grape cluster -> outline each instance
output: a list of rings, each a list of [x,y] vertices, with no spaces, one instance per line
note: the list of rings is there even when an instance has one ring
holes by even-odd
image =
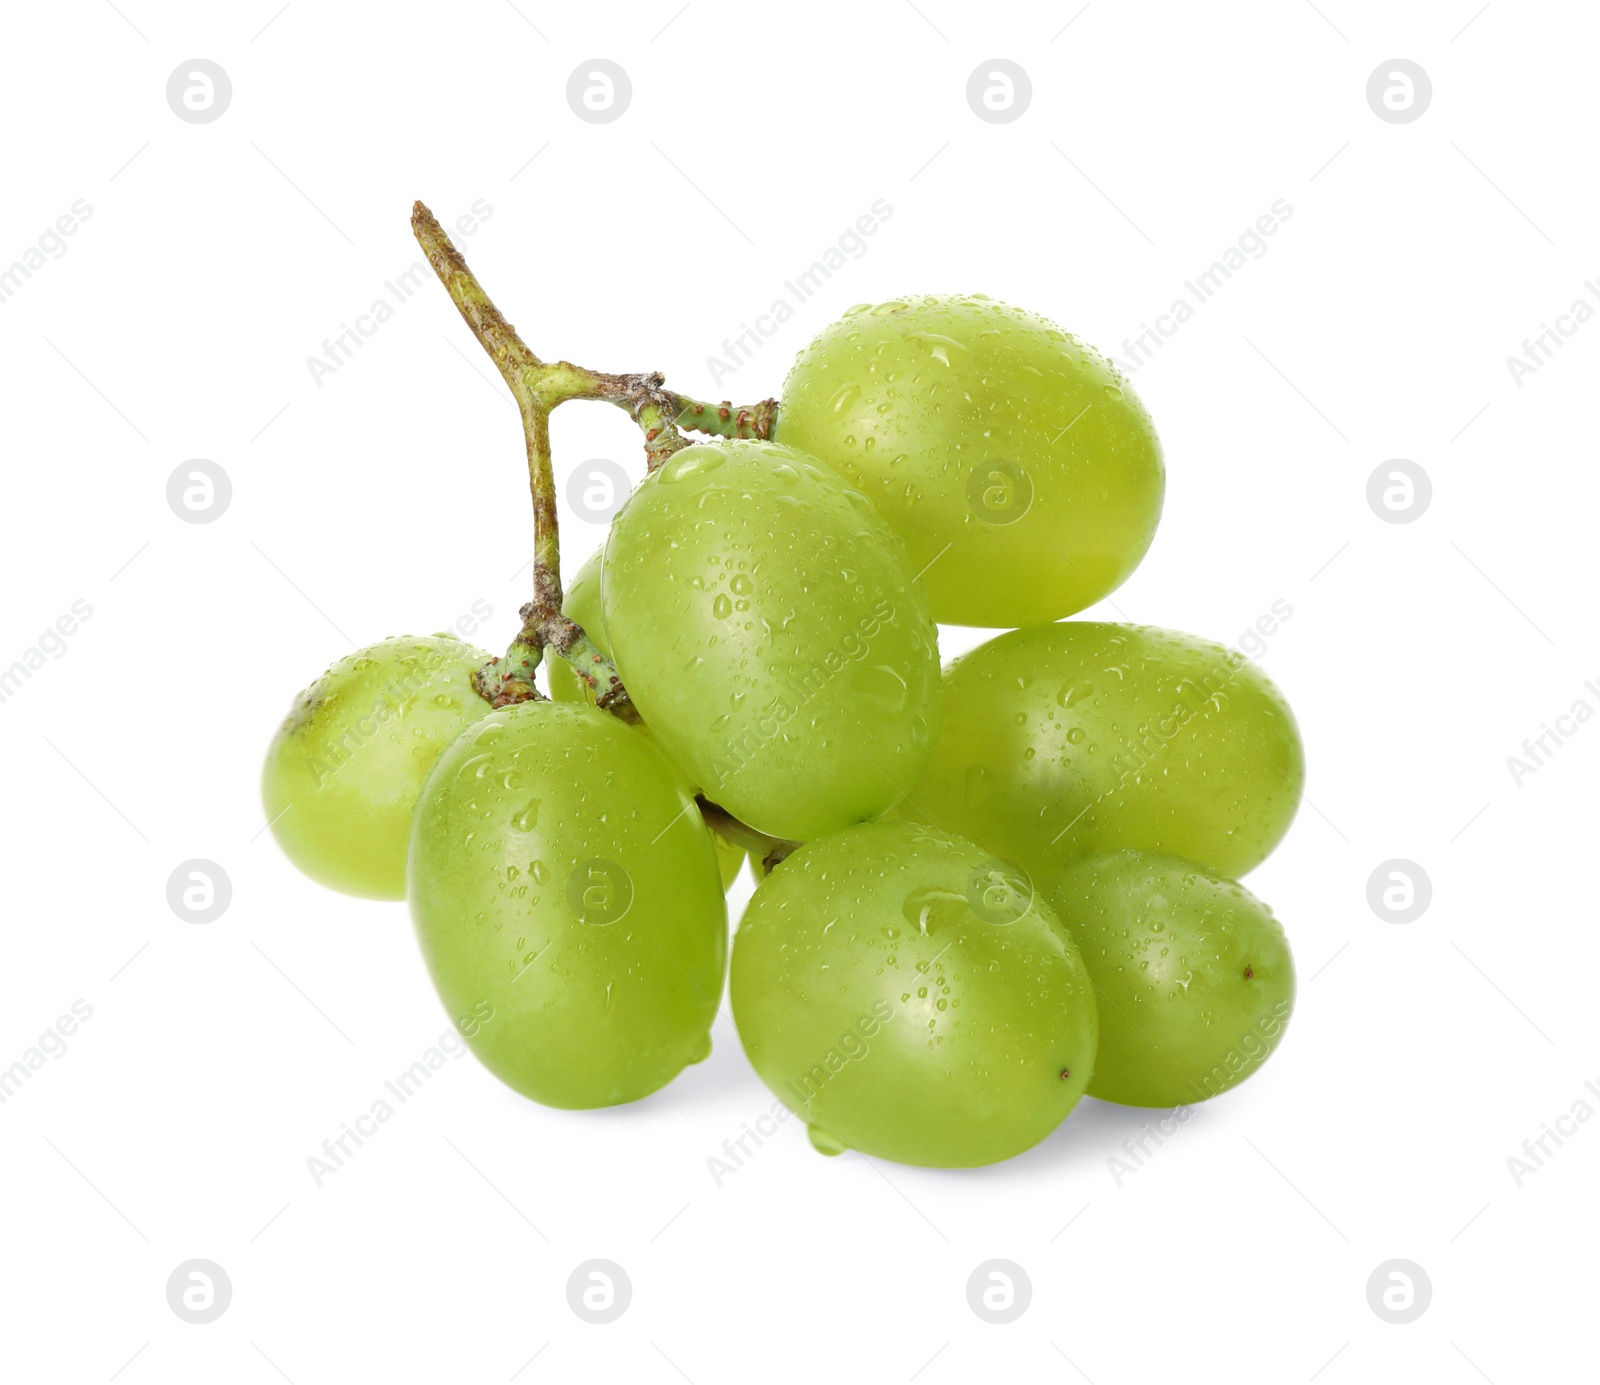
[[[1281,926],[1235,879],[1259,863],[1288,830],[1305,772],[1293,713],[1266,677],[1234,651],[1153,627],[1067,620],[1124,581],[1152,542],[1165,479],[1155,428],[1130,387],[1101,356],[1038,316],[973,296],[920,297],[853,309],[800,353],[777,407],[743,411],[711,442],[679,437],[708,406],[679,407],[653,377],[594,377],[593,399],[624,390],[647,435],[651,467],[546,623],[530,622],[504,661],[445,637],[388,640],[342,660],[297,699],[268,754],[263,791],[276,839],[306,875],[349,894],[406,900],[437,992],[486,1066],[515,1090],[553,1107],[588,1108],[641,1099],[705,1056],[727,978],[736,1030],[760,1078],[805,1121],[815,1147],[949,1168],[1010,1158],[1050,1135],[1084,1094],[1141,1107],[1192,1104],[1238,1084],[1277,1046],[1294,1000],[1294,969]],[[505,327],[451,248],[433,262],[481,338]],[[937,622],[1005,629],[940,673]],[[748,853],[758,884],[730,945],[725,891]],[[524,409],[536,453],[539,399]],[[534,687],[541,653],[549,697]]]

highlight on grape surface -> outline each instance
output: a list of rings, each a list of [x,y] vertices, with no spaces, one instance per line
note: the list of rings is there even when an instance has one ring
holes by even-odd
[[[503,655],[445,633],[385,639],[340,659],[296,698],[268,751],[261,792],[280,849],[309,878],[350,895],[408,902],[424,961],[449,1015],[494,1012],[495,1023],[462,1031],[480,1062],[514,1090],[550,1107],[593,1108],[642,1099],[706,1057],[725,984],[749,1063],[828,1155],[850,1150],[911,1164],[961,1168],[1008,1159],[1049,1137],[1084,1096],[1136,1106],[1190,1106],[1253,1075],[1278,1046],[1294,1003],[1294,968],[1283,927],[1236,879],[1259,864],[1287,833],[1305,781],[1301,735],[1283,695],[1240,653],[1156,627],[1069,620],[1125,582],[1151,545],[1161,515],[1166,465],[1153,423],[1129,384],[1103,356],[1041,316],[976,295],[918,295],[849,309],[799,353],[779,399],[713,403],[671,390],[658,372],[608,373],[536,356],[504,319],[435,218],[418,202],[411,224],[433,270],[518,401],[534,517],[533,584]],[[574,400],[623,408],[640,427],[646,471],[568,587],[562,583],[549,415]],[[940,623],[1002,632],[940,670]],[[731,939],[725,894],[747,859],[758,883]]]

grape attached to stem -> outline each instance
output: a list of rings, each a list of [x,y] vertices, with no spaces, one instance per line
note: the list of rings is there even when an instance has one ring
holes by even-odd
[[[761,882],[735,936],[730,996],[745,1051],[766,1084],[808,1124],[814,1144],[826,1154],[852,1148],[876,1157],[935,1167],[970,1167],[1009,1158],[1043,1140],[1067,1116],[1089,1084],[1095,1063],[1097,1026],[1095,998],[1077,948],[1047,903],[1035,896],[1024,874],[972,844],[910,823],[877,823],[847,829],[801,847]]]
[[[455,1017],[493,1015],[467,1032],[473,1052],[508,1086],[546,1105],[582,1109],[636,1100],[658,1089],[710,1051],[709,1029],[721,996],[727,945],[726,909],[713,841],[674,769],[639,731],[591,707],[538,700],[493,711],[440,757],[417,809],[409,857],[409,898],[423,956],[446,1010]]]

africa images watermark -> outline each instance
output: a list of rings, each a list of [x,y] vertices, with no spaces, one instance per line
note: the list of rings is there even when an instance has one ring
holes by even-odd
[[[395,316],[398,308],[408,302],[431,277],[432,271],[421,262],[413,262],[403,272],[383,282],[389,297],[377,297],[365,312],[356,315],[354,323],[341,322],[339,333],[323,340],[321,356],[307,356],[306,365],[314,383],[320,390],[325,380],[354,358],[358,350],[377,333],[379,328]],[[469,212],[456,218],[453,224],[459,236],[468,237],[476,233],[481,223],[492,218],[495,209],[482,198],[472,202]]]
[[[1121,1187],[1125,1179],[1146,1166],[1154,1151],[1150,1146],[1151,1140],[1158,1149],[1193,1117],[1194,1107],[1182,1104],[1155,1120],[1153,1128],[1150,1122],[1141,1123],[1141,1136],[1124,1139],[1119,1153],[1107,1157],[1106,1164],[1116,1187]]]
[[[0,668],[0,704],[9,701],[34,674],[45,666],[47,660],[61,660],[68,651],[67,639],[77,634],[81,625],[93,616],[94,610],[86,600],[79,598],[48,628],[8,667]]]
[[[1517,788],[1521,788],[1525,780],[1547,764],[1550,759],[1595,713],[1595,706],[1585,697],[1578,697],[1566,712],[1555,717],[1554,724],[1542,721],[1540,735],[1523,740],[1520,755],[1507,756],[1507,767]],[[1584,683],[1584,690],[1600,702],[1600,685],[1593,679]]]
[[[23,283],[45,268],[50,261],[62,259],[70,248],[67,241],[94,213],[93,207],[83,198],[73,202],[67,211],[58,216],[53,223],[40,234],[35,243],[27,246],[18,258],[7,267],[0,270],[0,303],[8,302],[19,290]]]
[[[885,625],[897,625],[899,613],[887,598],[881,598],[870,615],[861,617],[854,628],[848,629],[798,681],[769,702],[736,736],[728,738],[707,766],[706,789],[713,794],[723,788],[731,778],[750,767],[766,748],[778,739],[784,727],[852,664],[860,666],[870,656],[871,642]]]
[[[1507,356],[1506,364],[1514,384],[1521,389],[1525,378],[1534,374],[1553,359],[1557,350],[1565,346],[1566,340],[1576,335],[1579,328],[1596,316],[1596,305],[1584,297],[1573,300],[1567,312],[1557,315],[1554,326],[1542,321],[1540,334],[1522,342],[1522,357]],[[1600,303],[1600,284],[1592,279],[1584,282],[1583,289]]]
[[[741,1134],[724,1140],[721,1147],[724,1158],[713,1155],[707,1158],[706,1163],[715,1187],[720,1188],[725,1180],[741,1169],[767,1139],[775,1135],[780,1125],[791,1119],[793,1114],[782,1100],[775,1100],[767,1111],[758,1116],[753,1123],[741,1121]]]
[[[1270,1054],[1289,1020],[1292,1002],[1285,999],[1277,1002],[1270,1014],[1259,1016],[1234,1046],[1198,1080],[1190,1079],[1198,1101],[1204,1101],[1237,1084]],[[1106,1163],[1115,1185],[1120,1188],[1127,1177],[1146,1166],[1153,1154],[1150,1142],[1158,1149],[1193,1117],[1193,1107],[1184,1103],[1154,1121],[1154,1128],[1147,1122],[1141,1126],[1142,1135],[1124,1140],[1119,1154],[1108,1156]]]
[[[76,999],[70,1006],[70,1013],[59,1016],[55,1022],[7,1068],[0,1069],[0,1105],[14,1098],[26,1083],[51,1060],[63,1058],[68,1050],[68,1040],[76,1034],[80,1025],[93,1017],[94,1009],[86,1000]]]
[[[470,1039],[495,1017],[495,1010],[487,1000],[477,1002],[470,1015],[458,1019],[454,1028],[446,1031],[408,1067],[383,1083],[386,1094],[374,1100],[367,1111],[342,1124],[340,1133],[323,1141],[319,1155],[308,1156],[306,1164],[315,1186],[320,1188],[326,1179],[341,1170],[353,1155],[396,1114],[398,1106],[403,1106],[425,1087],[448,1062],[458,1061],[469,1051],[461,1036]]]
[[[1285,199],[1279,198],[1206,269],[1183,284],[1186,294],[1177,295],[1166,313],[1157,315],[1154,324],[1142,321],[1140,334],[1123,340],[1121,357],[1112,356],[1113,363],[1126,375],[1132,376],[1153,358],[1158,350],[1198,313],[1199,308],[1211,300],[1233,276],[1243,270],[1250,261],[1263,259],[1270,248],[1267,242],[1294,214],[1294,209]]]
[[[1522,1158],[1514,1155],[1507,1158],[1506,1164],[1516,1186],[1520,1188],[1525,1179],[1539,1172],[1550,1158],[1596,1114],[1596,1106],[1586,1097],[1580,1097],[1571,1104],[1569,1110],[1557,1116],[1553,1122],[1541,1122],[1541,1135],[1525,1140],[1522,1145]],[[1584,1083],[1587,1094],[1600,1103],[1600,1085],[1592,1078]]]
[[[746,1164],[755,1151],[748,1146],[752,1140],[757,1150],[794,1112],[807,1106],[830,1080],[853,1062],[864,1060],[870,1054],[870,1041],[894,1015],[894,1007],[886,1000],[875,1001],[870,1013],[862,1016],[807,1070],[785,1084],[785,1096],[774,1102],[769,1110],[757,1118],[753,1129],[748,1122],[741,1122],[741,1136],[724,1140],[722,1147],[723,1158],[713,1155],[707,1158],[707,1167],[716,1188]]]
[[[850,261],[862,258],[870,248],[867,241],[895,213],[892,205],[880,197],[810,265],[783,284],[784,293],[776,297],[766,312],[755,315],[754,323],[741,322],[739,335],[723,340],[721,353],[708,356],[706,364],[714,385],[731,376],[751,360],[765,343],[777,334],[781,326],[795,316],[797,305],[804,303]]]
[[[1116,777],[1113,785],[1084,805],[1053,840],[1058,841],[1098,804],[1116,795],[1131,779],[1147,770],[1159,758],[1193,719],[1213,710],[1220,713],[1226,710],[1228,689],[1250,662],[1243,650],[1244,646],[1265,654],[1267,638],[1276,634],[1294,614],[1294,608],[1280,598],[1240,636],[1241,649],[1222,649],[1222,657],[1201,675],[1185,677],[1178,685],[1175,701],[1166,716],[1154,718],[1139,729],[1137,742],[1124,736],[1120,748],[1111,757],[1110,763]]]

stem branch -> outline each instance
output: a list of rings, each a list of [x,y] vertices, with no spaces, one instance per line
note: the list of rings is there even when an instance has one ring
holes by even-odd
[[[570,662],[596,694],[596,704],[631,722],[639,719],[612,662],[562,610],[557,502],[549,433],[549,411],[566,399],[608,397],[604,390],[660,390],[659,377],[603,377],[562,362],[547,366],[526,345],[501,314],[429,209],[419,201],[413,206],[412,227],[420,246],[461,314],[510,387],[523,422],[534,515],[533,599],[521,608],[523,627],[503,658],[494,659],[474,676],[476,690],[494,707],[540,697],[533,678],[546,645]],[[649,444],[658,437],[647,433]]]
[[[696,798],[704,823],[730,843],[745,848],[754,858],[761,859],[768,872],[799,847],[801,843],[769,836],[746,824],[702,795]]]

